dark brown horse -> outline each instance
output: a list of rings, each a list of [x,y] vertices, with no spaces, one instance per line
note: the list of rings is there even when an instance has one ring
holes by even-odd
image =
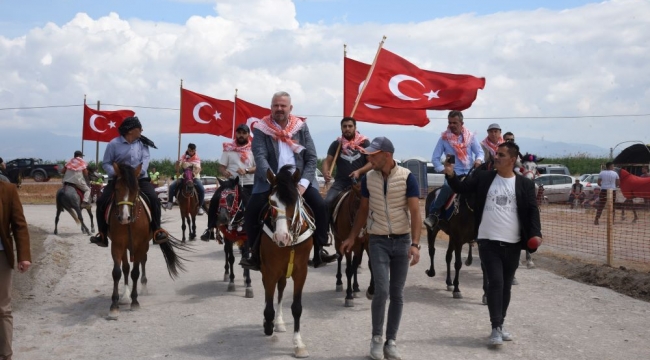
[[[249,197],[239,182],[239,176],[234,179],[224,180],[218,179],[220,185],[216,192],[215,197],[220,200],[217,210],[217,228],[219,229],[218,236],[223,236],[226,262],[224,266],[224,281],[229,281],[228,291],[235,291],[234,274],[234,266],[235,262],[234,249],[234,245],[241,246],[246,240],[246,234],[243,230],[245,206],[248,203]],[[245,298],[253,298],[254,294],[252,289],[249,269],[244,269],[244,282],[246,287]]]
[[[267,176],[272,189],[269,195],[269,211],[264,218],[264,223],[260,241],[261,270],[265,293],[264,331],[267,336],[272,335],[274,330],[278,332],[286,332],[282,309],[282,300],[288,277],[292,277],[294,283],[293,302],[291,307],[294,320],[294,333],[293,340],[295,357],[301,358],[309,356],[306,346],[303,342],[300,333],[300,322],[302,311],[302,293],[308,270],[308,261],[313,245],[313,235],[314,227],[313,214],[304,202],[298,191],[297,186],[300,176],[300,171],[296,169],[292,175],[290,166],[283,166],[276,176],[268,169]],[[276,286],[278,291],[278,304],[276,313],[273,302]]]
[[[440,220],[437,225],[432,231],[427,228],[427,234],[430,262],[430,268],[426,270],[426,274],[430,277],[435,277],[434,261],[435,249],[435,242],[437,233],[441,230],[449,236],[449,240],[446,255],[447,274],[446,279],[447,291],[453,291],[453,298],[459,299],[463,297],[459,288],[459,276],[462,265],[461,255],[463,244],[470,243],[474,240],[474,194],[463,194],[456,197],[455,202],[456,210],[448,221],[441,216]],[[425,203],[426,216],[428,216],[430,204],[435,200],[438,188],[428,193]],[[472,253],[472,247],[470,244],[466,263],[467,267],[471,265],[473,260]],[[452,253],[455,259],[454,263],[455,275],[453,283],[451,279],[451,270],[450,266],[452,258]]]
[[[144,204],[146,196],[140,194],[138,177],[141,171],[142,163],[135,170],[131,166],[113,163],[113,167],[115,171],[115,189],[110,207],[108,236],[111,240],[111,252],[114,264],[112,272],[114,283],[109,319],[116,320],[119,314],[119,299],[118,286],[123,272],[125,284],[123,299],[131,298],[131,311],[139,308],[137,285],[137,281],[140,276],[140,265],[142,265],[142,289],[145,293],[147,281],[145,268],[149,246],[149,241],[153,236],[153,232],[150,227],[149,212]],[[184,270],[181,257],[177,256],[174,249],[181,247],[177,240],[170,236],[168,241],[159,245],[165,259],[169,274],[173,280],[178,274],[178,270]],[[132,280],[132,289],[129,289],[128,279],[129,272]],[[133,262],[133,268],[131,271],[129,261]]]
[[[335,247],[339,254],[336,278],[336,292],[343,291],[341,266],[344,255],[346,262],[346,267],[345,271],[347,279],[347,284],[345,302],[346,307],[354,307],[354,299],[360,291],[357,276],[358,268],[361,262],[364,249],[368,242],[369,237],[367,233],[363,230],[361,237],[357,237],[352,248],[353,257],[350,252],[342,255],[339,250],[342,243],[351,231],[361,200],[361,194],[360,183],[355,183],[349,190],[343,191],[334,202],[337,206],[333,209],[332,226],[332,230],[335,241]]]
[[[188,226],[189,228],[189,240],[192,241],[196,239],[196,218],[198,211],[199,201],[198,194],[193,179],[193,167],[190,166],[184,169],[182,178],[180,179],[181,183],[179,185],[180,189],[178,191],[178,200],[182,223],[182,242],[186,241],[185,231]]]

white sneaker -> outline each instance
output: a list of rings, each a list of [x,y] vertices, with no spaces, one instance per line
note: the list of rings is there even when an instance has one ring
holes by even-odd
[[[497,346],[501,346],[503,343],[502,332],[501,334],[500,328],[493,328],[490,336],[488,340],[488,346],[497,347]]]
[[[199,207],[198,211],[198,215],[204,215],[204,211],[202,207]]]
[[[395,340],[388,340],[383,349],[385,358],[388,360],[400,360],[402,359],[397,349],[397,346]]]
[[[382,336],[378,335],[372,337],[370,345],[370,357],[375,360],[383,360],[384,358],[383,344],[383,340]]]
[[[511,333],[510,333],[502,327],[500,329],[502,336],[502,340],[505,341],[512,341],[513,339],[513,337]]]

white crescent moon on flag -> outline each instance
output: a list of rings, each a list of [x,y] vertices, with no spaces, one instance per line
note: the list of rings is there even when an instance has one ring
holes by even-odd
[[[382,107],[374,105],[370,104],[364,103],[365,106],[371,109],[379,109]],[[363,88],[365,81],[364,79],[360,84],[358,90],[359,94],[360,93],[362,88]]]
[[[210,121],[211,120],[207,120],[207,121],[200,118],[199,113],[200,109],[204,106],[209,106],[212,108],[209,103],[205,102],[200,102],[194,107],[193,112],[193,117],[196,122],[204,124],[208,124]]]
[[[92,130],[98,133],[103,133],[107,130],[99,130],[96,126],[95,122],[97,118],[102,118],[106,119],[104,116],[95,114],[93,115],[92,115],[89,121],[89,124]]]
[[[424,87],[424,86],[418,79],[408,75],[403,74],[399,74],[392,77],[389,82],[389,90],[398,98],[402,100],[411,101],[416,101],[420,98],[412,98],[407,96],[400,92],[399,88],[399,84],[403,81],[413,81]]]
[[[254,127],[255,129],[255,124],[260,121],[261,121],[261,119],[253,117],[251,117],[247,119],[246,124],[249,128],[250,130],[250,134],[252,134]]]

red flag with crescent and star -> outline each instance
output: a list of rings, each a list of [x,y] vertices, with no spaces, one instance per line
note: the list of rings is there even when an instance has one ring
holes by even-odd
[[[359,102],[371,103],[379,106],[400,109],[460,110],[464,110],[470,107],[476,98],[478,90],[485,87],[485,79],[472,76],[443,73],[425,70],[419,68],[396,54],[381,48],[372,74]]]
[[[241,124],[246,124],[249,128],[251,137],[256,124],[259,121],[265,116],[270,114],[271,112],[270,108],[266,108],[246,101],[241,99],[238,96],[235,100],[236,114],[235,129]]]
[[[422,127],[428,124],[429,120],[425,110],[410,110],[387,108],[374,105],[368,103],[360,102],[357,107],[353,116],[357,121],[384,124],[413,125]],[[352,113],[355,101],[370,69],[370,65],[345,57],[344,60],[344,112],[346,116]]]
[[[216,99],[197,93],[185,89],[181,89],[181,118],[180,133],[187,133],[211,134],[231,138],[233,129],[233,117],[234,105],[233,101]]]
[[[110,142],[114,138],[119,136],[118,128],[124,119],[134,116],[135,112],[128,110],[105,111],[95,110],[90,108],[86,105],[84,105],[84,115],[82,136],[82,140],[106,142]]]

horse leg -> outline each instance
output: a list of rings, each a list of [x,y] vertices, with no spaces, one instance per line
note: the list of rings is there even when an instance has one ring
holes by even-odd
[[[58,233],[58,224],[61,212],[62,212],[62,208],[60,208],[57,204],[57,210],[55,218],[55,225],[54,234],[57,235]]]
[[[362,248],[359,252],[355,252],[354,256],[352,257],[353,263],[352,261],[353,271],[353,297],[358,298],[360,290],[357,276],[359,271],[359,267],[361,262],[361,259],[363,254],[363,250]]]
[[[371,277],[370,280],[369,286],[366,292],[366,297],[368,300],[372,300],[374,295],[375,286],[374,285],[374,279],[371,262],[369,257],[368,261],[368,265]]]
[[[251,285],[250,273],[250,269],[244,269],[245,291],[245,297],[248,298],[253,298],[254,296],[253,289]]]
[[[293,337],[294,353],[295,358],[304,358],[309,357],[309,353],[305,345],[302,340],[300,332],[300,321],[302,313],[302,305],[301,300],[303,287],[305,283],[307,275],[306,268],[305,271],[294,273],[293,277],[294,285],[294,291],[293,302],[291,308],[294,321],[294,335]]]
[[[459,291],[459,279],[460,271],[462,267],[462,249],[463,243],[458,242],[454,250],[455,254],[455,261],[454,265],[455,271],[455,275],[453,283],[453,298],[458,299],[463,299],[460,289]]]
[[[137,310],[140,308],[139,302],[137,300],[138,295],[137,288],[137,282],[140,275],[140,269],[139,271],[140,266],[139,262],[135,261],[133,265],[133,269],[131,272],[131,276],[133,287],[131,295],[131,309],[132,311]]]
[[[124,285],[123,292],[120,298],[120,304],[127,304],[129,299],[131,296],[131,288],[128,283],[129,283],[130,264],[129,264],[128,260],[123,260],[122,263],[122,272],[124,276]],[[123,258],[126,258],[126,254],[125,254]]]
[[[225,241],[224,244],[224,250],[225,260],[223,282],[229,281],[230,269],[231,267],[229,263],[229,251],[233,251],[228,249],[230,248],[228,247],[232,247],[232,243],[229,241]]]
[[[140,293],[143,295],[147,295],[148,294],[147,285],[146,268],[147,256],[145,253],[143,260],[141,262],[142,273],[141,280],[141,289]]]
[[[227,264],[229,264],[230,270],[229,282],[228,289],[229,292],[235,291],[235,285],[234,278],[235,280],[234,270],[233,266],[234,268],[235,259],[233,249],[233,242],[229,241],[225,242],[228,244],[227,249],[228,247],[227,254]]]
[[[451,264],[453,249],[453,239],[450,235],[449,242],[449,244],[446,253],[446,258],[445,256],[447,273],[446,278],[447,291],[453,291],[454,289],[453,284],[451,280]]]
[[[117,320],[119,315],[119,295],[118,288],[121,276],[120,261],[114,261],[114,267],[112,273],[114,284],[113,293],[111,299],[112,301],[108,318],[110,320]]]
[[[268,279],[263,279],[264,286],[265,290],[265,308],[263,313],[264,315],[264,320],[263,324],[264,330],[265,335],[270,336],[273,334],[274,326],[275,311],[273,306],[274,302],[275,283]]]
[[[186,240],[185,232],[186,230],[186,217],[188,216],[183,216],[183,215],[181,216],[182,220],[182,242],[185,242]],[[189,221],[189,216],[188,218],[188,223]]]
[[[94,234],[95,232],[95,227],[94,222],[93,215],[90,208],[86,209],[88,213],[90,219],[91,225],[91,234]]]
[[[285,276],[281,276],[277,284],[278,295],[277,312],[276,310],[274,325],[275,323],[275,332],[286,332],[285,322],[283,319],[283,310],[282,306],[283,298],[283,294],[287,281]],[[295,285],[295,279],[294,282]]]
[[[196,238],[196,216],[197,215],[193,214],[191,216],[191,226],[189,234],[189,239],[190,241],[194,241]]]
[[[632,223],[636,223],[638,219],[638,216],[635,208],[633,208],[634,219],[633,219]]]
[[[466,267],[467,266],[471,266],[473,262],[473,243],[471,242],[469,243],[468,244],[469,247],[468,252],[468,256],[465,262]]]
[[[437,226],[434,232],[427,229],[427,234],[428,252],[430,259],[430,266],[428,270],[424,270],[428,277],[434,277],[435,275],[434,261],[435,251],[435,242],[438,231]]]
[[[343,290],[342,275],[342,271],[341,271],[344,254],[341,254],[339,250],[337,249],[336,251],[339,256],[337,260],[337,264],[336,283],[336,292],[342,292]]]
[[[346,257],[346,270],[345,268],[347,283],[345,302],[345,307],[354,307],[354,298],[352,292],[352,278],[354,274],[353,261],[349,253]]]
[[[80,208],[76,208],[75,211],[79,220],[81,225],[81,229],[82,233],[88,235],[92,235],[89,230],[85,224],[83,220],[82,212]]]
[[[528,269],[532,269],[535,268],[535,265],[532,259],[532,257],[531,253],[527,250],[525,250],[526,260],[526,264]]]

